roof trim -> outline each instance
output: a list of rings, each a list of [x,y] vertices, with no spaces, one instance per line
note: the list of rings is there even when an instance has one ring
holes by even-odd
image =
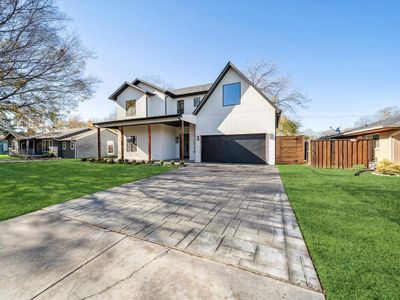
[[[270,104],[276,111],[280,111],[274,103],[260,90],[231,62],[228,62],[209,90],[200,103],[194,111],[193,114],[197,116],[198,113],[210,97],[224,77],[231,67],[235,72],[239,74],[239,76],[251,86]]]
[[[167,115],[155,116],[143,118],[139,118],[123,119],[105,122],[94,123],[94,125],[100,128],[106,128],[102,126],[110,126],[115,127],[126,125],[122,124],[125,123],[140,122],[140,125],[144,124],[158,123],[153,121],[155,120],[156,122],[158,118],[162,121],[160,122],[164,122],[166,121],[162,119],[165,119],[176,118],[176,120],[179,120],[179,114],[174,114],[172,115]],[[146,123],[146,121],[150,121],[148,122]],[[127,125],[129,125],[130,124],[126,124]]]
[[[165,93],[166,91],[166,90],[158,86],[148,82],[139,78],[136,78],[131,84],[136,86],[137,84],[142,83],[151,87],[157,90]]]
[[[97,134],[97,132],[94,128],[90,130],[91,131],[81,133],[68,137],[61,139],[61,141],[74,141],[79,140],[86,137],[91,135],[93,134]],[[117,135],[117,133],[110,129],[106,128],[101,128],[101,131],[109,131],[114,134]]]
[[[116,101],[118,96],[127,88],[130,87],[134,88],[139,91],[145,94],[149,95],[153,95],[153,94],[149,92],[144,90],[139,87],[128,82],[124,82],[112,95],[110,95],[108,99]]]
[[[20,135],[11,131],[10,131],[5,135],[3,140],[6,140],[10,134],[11,135],[15,138],[18,139],[25,139],[26,137],[22,135]]]

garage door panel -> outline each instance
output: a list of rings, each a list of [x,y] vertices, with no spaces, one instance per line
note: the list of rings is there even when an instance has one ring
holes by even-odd
[[[243,163],[265,163],[266,141],[266,134],[252,134],[250,135],[228,135],[206,136],[202,136],[202,161],[207,162]]]

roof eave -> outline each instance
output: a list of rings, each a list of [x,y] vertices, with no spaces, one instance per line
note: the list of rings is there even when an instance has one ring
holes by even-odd
[[[229,61],[217,78],[212,85],[206,94],[203,99],[194,111],[192,114],[197,115],[208,99],[214,91],[223,78],[229,70],[231,68],[236,72],[238,73],[240,77],[244,80],[258,92],[275,110],[276,111],[280,111],[278,107],[258,88],[237,68],[234,64]]]

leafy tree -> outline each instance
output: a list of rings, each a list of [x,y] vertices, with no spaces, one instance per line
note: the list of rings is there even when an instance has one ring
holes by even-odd
[[[247,76],[252,83],[256,86],[280,109],[287,113],[294,112],[297,107],[306,107],[310,100],[300,89],[293,88],[291,80],[289,76],[283,76],[278,73],[277,66],[269,63],[263,60],[260,60],[255,63],[247,67]]]
[[[91,53],[82,46],[77,36],[68,32],[65,27],[66,17],[60,13],[52,0],[0,0],[0,127],[7,127],[9,119],[15,121],[21,126],[28,126],[41,123],[45,120],[55,120],[76,107],[79,102],[92,96],[97,79],[84,75],[85,66],[88,59],[92,57]]]
[[[286,116],[282,115],[280,119],[279,124],[277,131],[277,135],[282,136],[298,135],[300,131],[301,126],[301,122],[297,120],[291,119],[290,119]]]

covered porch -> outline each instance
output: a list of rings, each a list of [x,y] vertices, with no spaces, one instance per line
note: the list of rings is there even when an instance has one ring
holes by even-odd
[[[100,128],[115,129],[119,131],[118,140],[119,145],[118,158],[125,160],[143,160],[147,161],[158,160],[182,160],[195,161],[195,128],[195,119],[189,115],[168,115],[162,116],[121,120],[97,123],[94,125],[97,129],[97,137],[98,157],[101,157],[101,143]]]

